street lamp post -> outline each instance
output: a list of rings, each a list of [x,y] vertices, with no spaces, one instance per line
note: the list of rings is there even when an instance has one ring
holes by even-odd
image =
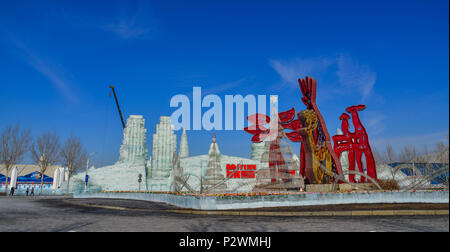
[[[96,152],[92,152],[94,153],[90,153],[88,156],[86,164],[86,169],[85,184],[85,188],[84,192],[86,193],[87,192],[88,178],[89,178],[88,174],[88,170],[89,160],[92,155],[96,154]]]

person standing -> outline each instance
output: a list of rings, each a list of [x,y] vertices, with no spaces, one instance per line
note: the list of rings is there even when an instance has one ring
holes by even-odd
[[[32,187],[31,190],[30,196],[33,195],[34,197],[34,187]]]
[[[26,196],[28,196],[29,192],[29,187],[27,187],[26,190]]]
[[[13,196],[14,194],[15,188],[13,187],[11,187],[10,192],[10,196]]]

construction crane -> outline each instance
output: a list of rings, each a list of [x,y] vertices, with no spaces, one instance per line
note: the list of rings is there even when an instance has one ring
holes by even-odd
[[[115,86],[110,85],[109,87],[111,88],[114,95],[115,100],[117,107],[119,113],[123,128],[125,129],[126,126],[125,125],[123,117],[121,111],[118,101],[114,87]],[[110,95],[111,97],[111,92]]]

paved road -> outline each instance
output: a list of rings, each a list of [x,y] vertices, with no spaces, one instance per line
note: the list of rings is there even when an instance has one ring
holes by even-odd
[[[387,231],[449,231],[449,216],[406,216],[368,217],[300,217],[232,216],[202,216],[171,213],[165,210],[175,208],[165,204],[128,200],[90,199],[69,199],[47,198],[41,199],[0,197],[0,231],[47,231],[60,232],[103,231],[175,231],[198,232],[217,231],[221,232],[242,231],[246,232],[309,231],[361,231],[365,232],[374,231],[380,232]],[[96,207],[89,207],[75,204],[89,204],[113,206],[118,209],[108,209]],[[120,207],[132,208],[135,210],[121,210]]]

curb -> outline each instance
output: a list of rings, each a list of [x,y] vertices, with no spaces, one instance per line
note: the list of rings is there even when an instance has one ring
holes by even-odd
[[[20,195],[10,196],[0,196],[0,198],[7,199],[73,199],[73,195],[66,196],[64,195],[39,195],[37,194],[33,196]]]
[[[188,214],[201,215],[222,215],[245,216],[291,216],[289,217],[296,216],[403,216],[407,215],[412,216],[435,215],[449,215],[449,210],[366,210],[344,211],[311,211],[289,212],[256,211],[212,211],[190,210],[167,210],[165,211],[176,213]]]
[[[176,209],[177,210],[162,210],[160,211],[182,214],[205,215],[239,216],[270,216],[275,217],[280,216],[289,217],[316,216],[314,217],[333,216],[405,216],[444,215],[449,215],[449,210],[364,210],[342,211],[305,211],[285,212],[263,211],[225,211],[217,210],[215,211],[209,210]],[[66,203],[86,207],[100,208],[113,210],[126,211],[149,212],[155,212],[154,210],[144,209],[136,209],[123,207],[87,204],[66,201],[68,200],[62,200]]]

